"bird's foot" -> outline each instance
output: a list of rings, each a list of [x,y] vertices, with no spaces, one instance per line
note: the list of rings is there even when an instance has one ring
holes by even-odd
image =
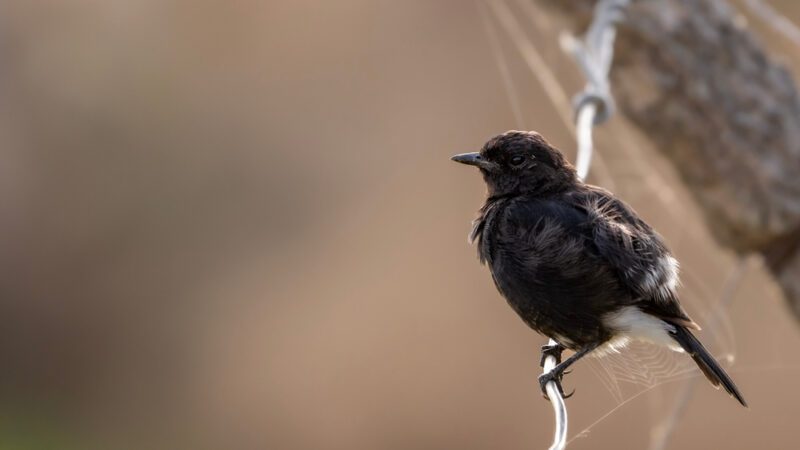
[[[561,395],[565,399],[570,398],[575,392],[575,390],[568,394],[565,394],[561,383],[563,378],[563,373],[555,369],[550,371],[539,376],[539,382],[542,393],[545,399],[549,400],[546,387],[549,382],[553,382]]]
[[[547,356],[553,356],[556,361],[556,365],[561,363],[561,355],[565,349],[562,345],[558,344],[552,345],[545,345],[540,348],[542,353],[540,361],[540,367],[544,367]]]

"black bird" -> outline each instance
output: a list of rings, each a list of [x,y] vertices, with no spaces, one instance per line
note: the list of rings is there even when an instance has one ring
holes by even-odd
[[[477,241],[479,260],[488,265],[496,287],[526,324],[538,332],[556,341],[558,345],[542,347],[543,356],[554,355],[559,363],[553,370],[538,377],[543,394],[548,381],[554,381],[560,390],[563,371],[588,353],[598,354],[623,347],[630,340],[642,340],[688,353],[713,385],[721,386],[745,407],[746,403],[735,384],[690,330],[701,330],[680,305],[676,289],[679,283],[677,262],[658,233],[642,220],[631,207],[604,189],[583,183],[559,150],[550,145],[536,132],[510,131],[489,140],[479,152],[460,154],[452,157],[453,161],[478,167],[488,187],[488,197],[473,225],[470,242]],[[566,347],[576,353],[561,363],[561,353]]]

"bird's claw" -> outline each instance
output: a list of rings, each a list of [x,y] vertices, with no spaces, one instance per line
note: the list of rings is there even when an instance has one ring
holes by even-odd
[[[540,361],[540,367],[544,367],[546,360],[548,356],[552,356],[556,359],[556,364],[561,364],[561,356],[565,348],[559,344],[552,345],[545,345],[540,348],[542,353]]]
[[[538,378],[543,397],[549,401],[550,400],[546,388],[548,383],[552,381],[555,385],[562,398],[566,399],[571,397],[575,394],[575,389],[571,392],[569,394],[565,394],[561,383],[563,377],[563,373],[553,373],[556,371],[550,371],[543,374]]]

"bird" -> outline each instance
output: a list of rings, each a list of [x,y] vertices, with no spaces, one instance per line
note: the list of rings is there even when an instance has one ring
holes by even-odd
[[[563,396],[562,380],[565,370],[587,355],[601,356],[622,350],[630,341],[643,341],[688,354],[713,386],[723,388],[743,406],[748,406],[735,383],[693,333],[701,328],[686,312],[679,302],[679,264],[660,235],[626,203],[607,190],[583,182],[561,151],[551,145],[537,132],[512,130],[489,139],[480,151],[455,155],[453,161],[478,168],[487,186],[487,196],[469,235],[469,242],[476,244],[479,260],[488,267],[497,290],[530,328],[556,342],[542,347],[542,367],[548,354],[555,357],[558,365],[538,378],[542,392],[547,399],[545,387],[552,380]],[[561,362],[561,354],[567,348],[575,353]]]

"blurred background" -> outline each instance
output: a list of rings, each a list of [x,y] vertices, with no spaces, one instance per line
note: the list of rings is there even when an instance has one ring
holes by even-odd
[[[483,4],[458,0],[414,1],[338,0],[205,1],[43,0],[3,2],[0,8],[0,372],[0,449],[123,449],[146,448],[324,449],[545,448],[552,436],[552,411],[537,389],[539,348],[546,340],[525,327],[500,297],[465,237],[485,192],[478,174],[449,162],[451,154],[477,150],[490,136],[514,128],[536,129],[574,160],[575,141],[532,72],[488,24]],[[721,310],[717,335],[700,334],[718,353],[736,357],[730,371],[752,406],[747,411],[700,379],[674,426],[670,448],[795,448],[800,395],[795,383],[800,373],[800,333],[774,282],[757,260],[750,262]],[[691,195],[665,159],[618,116],[597,131],[598,155],[589,180],[621,195],[662,232],[682,263],[686,309],[705,326],[739,263],[736,256],[716,244]],[[571,436],[591,427],[570,448],[648,448],[686,382],[675,371],[618,399],[586,364],[579,364],[564,385],[578,392],[569,402]],[[536,43],[569,96],[582,89],[582,76],[553,39]],[[800,7],[789,0],[771,2],[791,18],[800,20]],[[759,36],[768,48],[786,49],[786,42],[768,33]],[[516,79],[511,102],[504,69]]]

